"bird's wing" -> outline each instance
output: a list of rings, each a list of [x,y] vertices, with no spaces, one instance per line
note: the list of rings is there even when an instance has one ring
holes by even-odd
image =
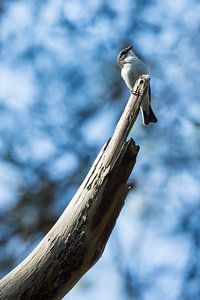
[[[151,102],[151,90],[150,83],[148,89],[149,102]]]

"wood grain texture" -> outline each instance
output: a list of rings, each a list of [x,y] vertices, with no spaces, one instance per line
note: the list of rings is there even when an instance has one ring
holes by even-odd
[[[18,300],[41,299],[61,299],[76,283],[97,261],[100,258],[120,212],[123,206],[128,190],[127,180],[134,166],[139,148],[132,139],[126,141],[138,114],[140,105],[149,85],[149,76],[143,74],[137,81],[124,111],[117,125],[114,133],[112,137],[104,146],[97,157],[88,174],[75,195],[61,216],[56,223],[39,244],[28,257],[0,281],[0,299]]]

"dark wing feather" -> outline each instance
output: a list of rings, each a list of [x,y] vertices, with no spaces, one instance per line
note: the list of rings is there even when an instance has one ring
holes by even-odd
[[[148,92],[149,98],[149,102],[151,102],[151,92],[150,83],[149,85]]]

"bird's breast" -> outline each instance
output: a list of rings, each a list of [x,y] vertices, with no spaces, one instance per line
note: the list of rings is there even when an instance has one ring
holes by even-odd
[[[128,63],[124,65],[121,71],[121,75],[129,89],[132,90],[133,87],[137,78],[136,77],[133,68],[131,64]]]

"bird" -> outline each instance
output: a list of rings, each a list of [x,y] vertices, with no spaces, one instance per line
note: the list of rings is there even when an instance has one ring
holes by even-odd
[[[149,75],[149,73],[147,65],[145,64],[138,58],[133,50],[133,45],[129,45],[129,46],[121,50],[118,55],[117,58],[118,63],[121,69],[121,75],[130,91],[132,92],[132,90],[136,81],[139,77],[140,75],[147,74]],[[156,123],[157,119],[151,107],[151,96],[150,83],[146,94],[147,95],[145,95],[140,108],[142,116],[143,121],[143,125],[146,126],[150,123]]]

